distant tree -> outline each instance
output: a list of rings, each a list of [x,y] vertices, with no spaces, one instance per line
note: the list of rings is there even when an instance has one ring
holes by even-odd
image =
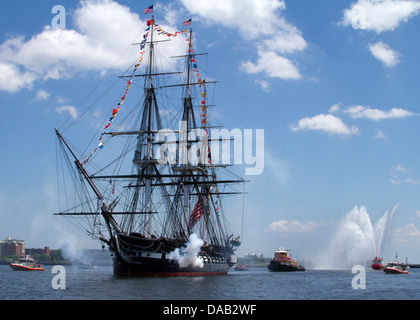
[[[5,263],[9,261],[15,261],[19,259],[19,257],[15,255],[12,255],[8,256],[4,256],[0,258],[0,261]]]
[[[49,254],[40,254],[34,253],[33,256],[34,260],[41,263],[47,263],[51,262],[51,258]]]
[[[51,258],[51,262],[55,263],[59,263],[65,260],[62,255],[62,250],[60,249],[56,250],[51,250],[50,253]]]

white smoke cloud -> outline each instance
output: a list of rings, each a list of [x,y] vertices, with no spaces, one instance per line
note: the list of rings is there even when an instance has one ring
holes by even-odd
[[[178,248],[176,249],[168,255],[168,259],[177,261],[181,267],[186,267],[191,264],[194,268],[195,267],[203,268],[204,263],[202,259],[198,257],[198,254],[202,245],[205,243],[197,234],[194,233],[189,236],[189,242],[186,243],[186,247],[182,248]]]

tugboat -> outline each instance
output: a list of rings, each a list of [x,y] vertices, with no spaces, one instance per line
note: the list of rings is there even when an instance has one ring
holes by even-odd
[[[371,268],[374,270],[381,270],[385,267],[384,266],[382,263],[383,258],[379,258],[376,254],[375,258],[372,259],[372,263]]]
[[[397,259],[397,254],[393,262],[388,263],[388,265],[387,266],[383,268],[383,271],[388,274],[407,274],[409,273],[407,269],[409,267],[405,265],[404,265],[400,262]]]
[[[268,268],[270,271],[277,272],[282,272],[301,271],[305,271],[305,270],[304,266],[298,265],[296,260],[291,258],[290,254],[287,252],[290,251],[283,248],[279,248],[274,254],[274,258],[271,260],[269,266],[268,264]]]
[[[11,263],[10,266],[14,271],[44,271],[44,268],[39,264],[32,258],[28,256],[24,258],[20,258],[18,262],[14,263]]]

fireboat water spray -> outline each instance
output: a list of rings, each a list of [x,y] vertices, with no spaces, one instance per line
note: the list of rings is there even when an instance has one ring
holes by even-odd
[[[318,264],[318,268],[323,269],[348,269],[358,264],[364,265],[376,255],[382,255],[384,245],[391,221],[398,205],[396,205],[391,212],[386,211],[382,217],[378,220],[376,224],[372,224],[369,214],[364,206],[359,207],[355,206],[346,216],[339,225],[336,233],[332,236],[330,244],[325,257]]]

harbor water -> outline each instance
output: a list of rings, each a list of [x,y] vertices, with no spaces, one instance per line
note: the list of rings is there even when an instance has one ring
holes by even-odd
[[[420,300],[420,269],[410,269],[410,273],[406,275],[388,275],[383,272],[366,269],[364,273],[354,273],[350,270],[307,270],[303,272],[282,273],[270,272],[265,268],[251,268],[247,271],[236,271],[232,270],[225,276],[189,277],[122,278],[113,276],[112,266],[99,266],[95,269],[81,269],[76,266],[64,266],[64,280],[61,284],[61,288],[56,288],[59,283],[55,277],[60,276],[60,272],[52,273],[52,266],[45,266],[45,272],[24,272],[14,271],[7,265],[0,265],[0,300],[158,300],[162,301],[181,300],[236,300],[343,300]],[[357,279],[363,276],[362,280]]]

